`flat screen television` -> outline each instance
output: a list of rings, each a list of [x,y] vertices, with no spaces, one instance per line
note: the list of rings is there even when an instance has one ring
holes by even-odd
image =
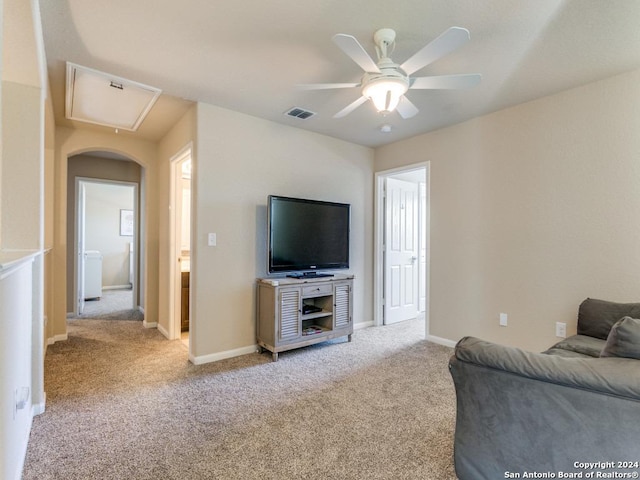
[[[270,195],[268,199],[268,273],[286,273],[290,276],[303,277],[330,275],[326,270],[345,269],[349,267],[350,204],[346,204]]]

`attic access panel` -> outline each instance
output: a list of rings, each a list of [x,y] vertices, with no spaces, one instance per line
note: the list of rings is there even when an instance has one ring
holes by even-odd
[[[67,62],[66,109],[66,118],[79,121],[125,130],[136,131],[154,104],[161,93],[159,89],[75,64]]]

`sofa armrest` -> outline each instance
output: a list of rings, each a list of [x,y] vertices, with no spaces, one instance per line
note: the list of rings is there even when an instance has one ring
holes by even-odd
[[[457,406],[454,451],[456,474],[460,480],[507,478],[534,478],[521,476],[526,472],[571,472],[577,475],[585,472],[578,463],[605,460],[614,462],[640,459],[640,422],[640,382],[638,373],[640,361],[620,358],[570,358],[523,351],[466,336],[459,342],[448,366],[455,385]],[[615,465],[598,470],[610,472],[619,470]]]
[[[590,390],[606,394],[640,400],[640,361],[626,358],[572,358],[529,352],[517,348],[504,346],[472,337],[465,337],[458,342],[455,351],[455,357],[459,360],[507,372],[528,378],[571,387]]]

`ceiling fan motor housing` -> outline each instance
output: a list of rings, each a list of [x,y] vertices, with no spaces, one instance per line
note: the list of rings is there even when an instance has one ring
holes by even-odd
[[[405,93],[409,86],[409,78],[396,68],[381,68],[379,73],[365,73],[362,78],[361,83],[363,86],[363,90],[369,86],[369,85],[381,82],[390,82],[405,86]]]
[[[380,73],[366,73],[362,78],[362,95],[373,102],[379,113],[386,114],[394,110],[397,106],[401,97],[405,94],[409,87],[409,78],[400,70],[396,64],[390,63],[384,65],[380,61]]]

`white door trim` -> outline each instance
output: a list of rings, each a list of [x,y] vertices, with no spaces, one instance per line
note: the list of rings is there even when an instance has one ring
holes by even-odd
[[[374,203],[375,213],[374,236],[374,326],[383,326],[384,306],[384,223],[385,217],[384,186],[386,177],[421,169],[425,169],[426,183],[426,210],[421,217],[425,219],[427,240],[426,249],[426,263],[424,285],[425,283],[427,308],[425,312],[425,335],[429,336],[429,305],[430,287],[429,283],[430,273],[430,231],[430,162],[427,161],[397,168],[381,171],[375,173],[375,182]]]
[[[84,181],[80,181],[76,179],[75,193],[76,197],[75,216],[76,221],[75,236],[75,246],[74,250],[75,262],[74,286],[76,294],[75,293],[74,315],[78,316],[83,314],[85,301],[84,296],[84,276],[85,264],[84,257],[86,232],[85,227],[86,197],[86,186]]]
[[[191,141],[170,159],[170,214],[169,257],[168,261],[169,267],[169,276],[167,280],[169,287],[169,339],[181,339],[181,317],[177,315],[181,292],[181,280],[178,268],[178,260],[180,253],[180,245],[178,239],[178,227],[181,227],[181,212],[176,212],[176,205],[182,201],[177,198],[177,183],[182,179],[181,163],[189,157],[192,163],[192,183],[194,168],[193,149]],[[189,352],[191,353],[194,335],[194,329],[190,321],[189,338]],[[189,295],[191,304],[193,288],[190,282]],[[193,260],[193,240],[191,246],[191,257]],[[191,262],[191,273],[193,274],[194,262]],[[190,224],[193,233],[193,220]]]
[[[84,206],[80,204],[83,200],[79,194],[81,191],[81,185],[88,184],[99,184],[118,185],[132,188],[134,201],[134,229],[133,242],[134,246],[133,251],[133,267],[132,302],[132,309],[138,309],[138,298],[139,282],[138,275],[139,253],[139,239],[140,207],[138,199],[139,195],[138,190],[139,184],[135,182],[121,181],[115,180],[84,177],[75,177],[75,198],[76,202],[75,207],[74,258],[74,315],[78,316],[80,300],[79,296],[81,288],[79,284],[81,275],[79,273],[80,265],[79,258],[80,228],[84,228],[82,224],[84,220],[80,218],[80,214],[85,210]]]

